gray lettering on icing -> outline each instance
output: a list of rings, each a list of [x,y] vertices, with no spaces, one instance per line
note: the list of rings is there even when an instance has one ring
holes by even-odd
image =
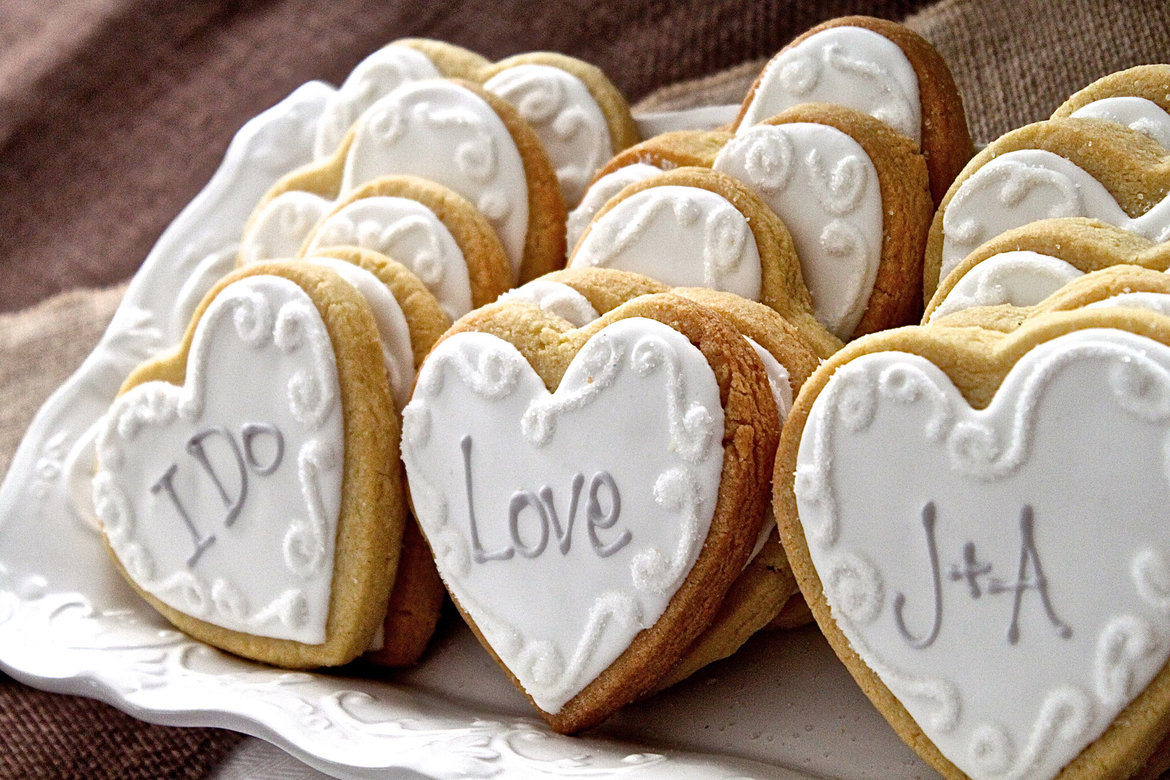
[[[907,629],[903,617],[903,612],[906,599],[904,594],[900,592],[896,595],[894,602],[894,614],[897,627],[902,636],[912,647],[920,649],[928,647],[936,640],[941,627],[942,615],[941,583],[938,560],[937,543],[935,537],[936,509],[934,502],[929,502],[924,506],[921,516],[921,522],[926,535],[930,562],[934,605],[932,625],[928,633],[921,637],[916,636]]]
[[[241,429],[241,437],[245,457],[250,468],[259,476],[266,476],[275,472],[282,462],[284,447],[283,435],[275,425],[264,423],[245,423]],[[273,438],[275,446],[275,453],[270,463],[262,466],[256,458],[254,448],[254,440],[261,435],[267,435]]]
[[[1072,636],[1072,629],[1057,616],[1051,602],[1048,591],[1048,582],[1045,576],[1035,544],[1034,531],[1034,513],[1031,505],[1026,505],[1022,508],[1019,521],[1021,536],[1021,548],[1016,582],[1007,585],[997,578],[992,579],[988,588],[988,593],[994,594],[1010,592],[1014,594],[1012,617],[1007,636],[1010,644],[1017,644],[1019,639],[1019,615],[1024,591],[1035,590],[1039,595],[1047,617],[1061,638],[1067,639]]]
[[[597,529],[611,529],[620,517],[620,495],[615,480],[607,471],[599,471],[591,478],[588,496],[587,516],[589,535],[594,550],[599,557],[606,558],[614,554],[628,544],[632,537],[629,530],[623,530],[617,539],[607,545],[602,543],[597,534]],[[610,496],[609,508],[608,512],[602,512],[598,492],[601,487],[605,487]]]
[[[186,449],[199,463],[211,479],[224,503],[227,513],[223,519],[223,524],[229,527],[233,525],[242,507],[247,495],[247,474],[243,456],[232,434],[223,426],[216,426],[195,434],[186,442]],[[216,471],[212,465],[204,447],[204,440],[217,435],[222,436],[229,444],[237,468],[240,486],[238,495],[234,498],[230,497]]]
[[[474,509],[472,474],[470,455],[472,448],[472,439],[471,435],[465,435],[462,439],[460,444],[463,458],[465,481],[473,559],[478,563],[484,563],[491,560],[507,560],[513,557],[514,550],[510,547],[488,552],[484,550],[480,541],[477,521]]]
[[[547,545],[549,534],[549,516],[540,498],[528,490],[520,490],[512,495],[509,505],[509,531],[514,549],[526,558],[536,558],[542,553]],[[539,541],[530,547],[524,544],[519,532],[519,521],[521,513],[526,507],[530,507],[536,511],[539,519]]]
[[[174,490],[173,478],[178,468],[176,464],[171,464],[160,479],[151,486],[150,492],[157,495],[161,491],[165,491],[176,509],[181,519],[191,535],[195,548],[194,552],[187,559],[186,564],[188,568],[193,568],[205,550],[215,541],[215,534],[206,537],[202,537]]]

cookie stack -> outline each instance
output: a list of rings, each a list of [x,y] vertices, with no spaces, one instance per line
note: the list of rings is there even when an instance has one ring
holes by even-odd
[[[1170,724],[1170,615],[1168,611],[1165,447],[1170,427],[1170,331],[1162,205],[1170,67],[1146,66],[1108,77],[1075,95],[1048,120],[1006,134],[973,158],[950,186],[935,216],[925,257],[925,324],[859,338],[831,358],[805,383],[785,429],[777,460],[774,498],[785,549],[819,625],[858,682],[902,737],[943,774],[953,777],[1117,777],[1160,771],[1158,752]]]
[[[1170,67],[1154,66],[1111,76],[1072,97],[1050,120],[1007,134],[974,157],[960,98],[943,60],[922,38],[891,22],[851,16],[814,27],[768,62],[728,127],[640,138],[624,100],[595,67],[556,54],[528,54],[494,63],[435,41],[401,40],[371,55],[323,104],[309,164],[284,174],[257,203],[242,230],[235,265],[197,307],[178,351],[147,361],[128,378],[99,435],[94,497],[114,562],[145,599],[192,636],[248,657],[295,669],[343,664],[361,656],[392,666],[420,659],[447,593],[485,648],[555,730],[572,734],[736,651],[755,631],[816,621],[861,686],[911,747],[948,776],[1113,776],[1137,772],[1170,727],[1170,541],[1162,527],[1170,401],[1170,261],[1159,216],[1170,127]]]

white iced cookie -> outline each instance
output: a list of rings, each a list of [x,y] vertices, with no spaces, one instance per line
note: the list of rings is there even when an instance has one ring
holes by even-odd
[[[868,308],[883,257],[883,210],[896,211],[894,204],[884,204],[877,166],[857,139],[831,125],[807,122],[787,122],[752,126],[727,143],[715,161],[714,168],[747,183],[782,220],[792,237],[817,320],[838,338],[847,339],[853,336]]]
[[[338,202],[348,199],[357,189],[388,176],[414,176],[446,187],[470,203],[492,226],[511,265],[513,279],[526,280],[555,268],[564,254],[564,208],[554,173],[538,139],[511,105],[470,83],[436,79],[406,83],[374,102],[356,121],[333,156],[287,176],[270,191],[253,216],[254,223],[268,202],[290,191],[304,191]]]
[[[930,321],[973,307],[1007,304],[1019,307],[1036,305],[1069,282],[1084,275],[1081,270],[1060,258],[1027,250],[1005,252],[989,257],[973,267],[951,286],[950,290],[932,309],[928,316]]]
[[[689,600],[725,591],[736,573],[714,563],[715,547],[743,566],[761,525],[741,516],[729,529],[724,509],[746,497],[729,495],[727,474],[746,465],[745,454],[722,444],[740,424],[742,393],[750,393],[755,404],[770,397],[749,345],[713,313],[676,296],[651,295],[630,302],[580,329],[525,302],[490,306],[449,331],[425,360],[404,418],[403,452],[415,511],[448,589],[480,637],[556,730],[570,732],[592,725],[653,683],[655,668],[663,672],[713,615]],[[733,383],[719,380],[711,361],[748,361],[720,366],[740,378]],[[560,332],[556,348],[538,347],[539,333]],[[754,434],[768,438],[764,416]]]
[[[384,466],[396,457],[397,421],[376,317],[363,296],[382,286],[344,269],[350,283],[331,270],[306,264],[264,264],[230,274],[207,297],[178,351],[140,366],[126,382],[98,436],[94,502],[114,559],[131,584],[172,622],[195,637],[238,654],[289,667],[340,664],[367,648],[385,608],[402,528],[402,497],[396,472]],[[375,426],[387,433],[378,440],[354,435]]]
[[[575,327],[581,327],[601,316],[585,296],[569,285],[544,278],[540,278],[531,281],[500,296],[499,302],[525,301],[533,304],[548,313],[565,319]]]
[[[1038,316],[1010,335],[934,325],[876,334],[847,347],[806,382],[791,418],[803,422],[785,437],[776,467],[778,516],[784,544],[822,630],[868,695],[909,745],[947,778],[1124,776],[1143,763],[1163,737],[1170,644],[1170,620],[1163,577],[1170,571],[1170,530],[1162,520],[1170,486],[1159,458],[1116,458],[1122,452],[1161,452],[1170,429],[1170,321],[1159,314],[1113,308]]]
[[[306,239],[320,221],[335,205],[332,200],[305,191],[287,191],[266,202],[250,221],[240,242],[239,261],[241,265],[269,260],[289,259],[298,255]]]
[[[1129,96],[1120,96],[1101,99],[1085,105],[1068,115],[1072,117],[1101,119],[1117,123],[1139,132],[1157,142],[1165,148],[1170,148],[1170,113],[1154,102],[1145,98]]]
[[[903,25],[877,18],[854,16],[830,20],[799,36],[769,61],[749,91],[735,124],[737,133],[793,107],[808,103],[826,103],[849,108],[872,117],[911,141],[926,159],[933,202],[937,203],[973,152],[961,98],[945,61],[927,41]]]
[[[812,102],[836,103],[873,116],[919,144],[921,140],[921,110],[919,104],[918,80],[913,66],[900,47],[887,37],[863,27],[837,26],[821,30],[786,48],[767,64],[744,107],[739,123],[738,132],[798,104]]]
[[[1164,63],[1138,66],[1110,74],[1094,82],[1073,95],[1053,113],[1053,118],[1076,117],[1101,119],[1124,125],[1149,137],[1165,148],[1170,148],[1170,67]]]
[[[591,224],[569,260],[569,267],[604,267],[641,273],[673,286],[702,286],[734,293],[758,301],[761,295],[761,256],[747,216],[716,191],[678,184],[662,184],[640,190],[617,201]]]
[[[946,195],[932,226],[925,264],[924,287],[928,299],[937,285],[978,246],[1012,229],[1045,219],[1074,217],[1095,219],[1160,243],[1170,238],[1170,203],[1165,199],[1170,179],[1166,149],[1144,134],[1117,123],[1063,117],[1034,124],[1004,135],[975,157]]]
[[[566,227],[566,245],[571,252],[593,218],[609,199],[629,185],[661,173],[662,169],[646,163],[633,163],[601,176],[587,188],[576,207],[569,212]]]
[[[376,51],[357,64],[331,98],[318,123],[314,146],[315,159],[323,159],[333,154],[358,116],[375,101],[403,84],[424,79],[438,78],[443,75],[430,59],[421,51],[392,43]]]

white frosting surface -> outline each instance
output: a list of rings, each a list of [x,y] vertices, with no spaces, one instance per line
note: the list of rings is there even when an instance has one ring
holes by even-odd
[[[1044,219],[1059,217],[1080,217],[1095,218],[1158,242],[1170,240],[1170,198],[1157,203],[1139,218],[1129,217],[1106,188],[1090,174],[1067,159],[1048,151],[1025,149],[1005,153],[989,161],[962,182],[946,209],[943,219],[943,241],[940,280],[979,245],[1013,228]]]
[[[1026,250],[1015,250],[991,256],[971,268],[964,274],[930,316],[930,321],[973,307],[1007,304],[1020,307],[1036,305],[1070,281],[1083,276],[1083,272],[1068,262],[1056,257]]]
[[[313,233],[308,248],[309,252],[342,245],[358,246],[379,252],[409,268],[437,299],[444,312],[454,321],[472,309],[472,290],[466,260],[461,249],[443,222],[427,207],[416,201],[400,197],[378,196],[354,201],[327,217]]]
[[[398,409],[404,407],[408,399],[414,378],[414,368],[409,326],[404,313],[391,292],[374,274],[354,264],[336,258],[308,255],[304,261],[326,267],[339,275],[365,298],[373,313],[381,344],[383,360],[388,372],[389,382]]]
[[[798,104],[813,102],[835,103],[875,117],[919,144],[921,134],[921,111],[917,76],[913,67],[899,46],[880,34],[864,28],[843,26],[826,29],[813,35],[773,59],[764,70],[758,87],[746,111],[738,132]]]
[[[423,79],[438,78],[442,75],[425,54],[409,47],[391,44],[369,55],[354,68],[326,105],[318,124],[314,144],[314,158],[320,159],[330,156],[336,151],[350,127],[363,111],[379,98],[406,83]]]
[[[1089,103],[1073,112],[1070,116],[1074,117],[1102,119],[1124,125],[1149,137],[1170,150],[1170,115],[1156,103],[1145,98],[1133,96],[1116,96],[1102,99]]]
[[[600,178],[589,187],[580,200],[579,205],[569,212],[567,220],[567,247],[571,252],[593,218],[606,202],[628,185],[661,173],[661,168],[645,163],[634,163],[618,169]]]
[[[812,406],[800,444],[795,481],[800,518],[835,621],[865,663],[874,670],[945,756],[971,777],[1049,778],[1102,733],[1122,708],[1154,677],[1170,655],[1170,528],[1164,520],[1170,489],[1164,462],[1170,427],[1170,349],[1149,339],[1113,329],[1086,329],[1037,346],[1016,363],[986,410],[972,410],[940,369],[919,356],[896,352],[867,354],[839,368]]]
[[[523,118],[537,134],[552,162],[566,206],[572,208],[579,202],[593,176],[614,154],[606,116],[585,84],[575,76],[557,67],[539,64],[521,64],[503,70],[484,83],[484,88],[515,105]]]
[[[1113,307],[1128,308],[1139,308],[1170,316],[1170,294],[1145,291],[1119,294],[1105,299],[1088,304],[1084,308],[1109,308]]]
[[[521,300],[530,302],[538,306],[544,311],[567,320],[575,327],[582,327],[600,316],[586,297],[568,285],[539,277],[501,295],[498,300],[502,302],[513,300]]]
[[[296,257],[302,245],[318,223],[333,206],[333,201],[308,192],[292,190],[278,195],[265,204],[241,239],[240,256],[243,263],[248,264],[267,260],[290,259]]]
[[[460,333],[441,342],[423,365],[412,400],[405,409],[402,449],[415,510],[446,583],[501,659],[542,709],[555,713],[615,660],[641,630],[655,624],[696,560],[708,531],[721,478],[723,415],[717,382],[702,354],[681,334],[653,320],[629,319],[613,323],[590,339],[570,364],[556,392],[551,394],[514,346],[484,333]]]
[[[760,255],[747,219],[737,208],[717,193],[697,187],[666,185],[643,190],[626,198],[595,220],[570,259],[569,267],[603,267],[640,273],[673,286],[699,286],[735,293],[748,299],[759,300],[761,287]]]
[[[523,257],[529,214],[527,182],[523,160],[503,121],[485,101],[471,91],[451,81],[429,80],[405,84],[371,105],[354,124],[354,137],[343,168],[342,193],[387,174],[412,174],[438,182],[465,197],[482,212],[495,229],[512,264],[514,273],[518,273]]]
[[[94,504],[115,554],[138,585],[177,610],[231,630],[313,644],[325,642],[344,457],[343,421],[332,341],[310,297],[292,282],[278,277],[258,276],[238,281],[221,292],[200,318],[188,358],[185,386],[152,381],[135,387],[114,401],[97,441],[99,469],[94,479]]]
[[[721,150],[712,167],[744,181],[780,216],[792,236],[801,264],[803,277],[812,297],[816,319],[839,338],[848,339],[866,310],[881,259],[883,220],[880,186],[874,166],[858,142],[833,127],[816,124],[757,125],[741,132]]]
[[[763,364],[768,377],[770,389],[778,411],[780,423],[784,423],[793,404],[793,397],[790,382],[790,376],[786,368],[768,351],[750,337],[743,336],[753,348]]]

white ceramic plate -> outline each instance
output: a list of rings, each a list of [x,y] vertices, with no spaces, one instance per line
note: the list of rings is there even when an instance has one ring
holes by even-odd
[[[392,770],[411,770],[437,777],[535,776],[742,777],[911,777],[931,774],[872,709],[814,629],[760,636],[737,656],[652,699],[628,708],[589,736],[572,738],[551,734],[458,620],[448,621],[421,666],[404,674],[373,670],[380,678],[283,672],[223,654],[170,628],[123,583],[106,559],[88,501],[93,429],[128,372],[141,360],[178,341],[197,301],[234,262],[235,242],[255,201],[280,175],[309,160],[315,121],[332,87],[312,82],[242,128],[215,177],[165,232],[137,274],[104,337],[79,370],[44,404],[26,435],[0,490],[0,668],[34,687],[100,698],[141,719],[162,724],[226,727],[266,739],[312,767],[342,777],[366,777]]]

